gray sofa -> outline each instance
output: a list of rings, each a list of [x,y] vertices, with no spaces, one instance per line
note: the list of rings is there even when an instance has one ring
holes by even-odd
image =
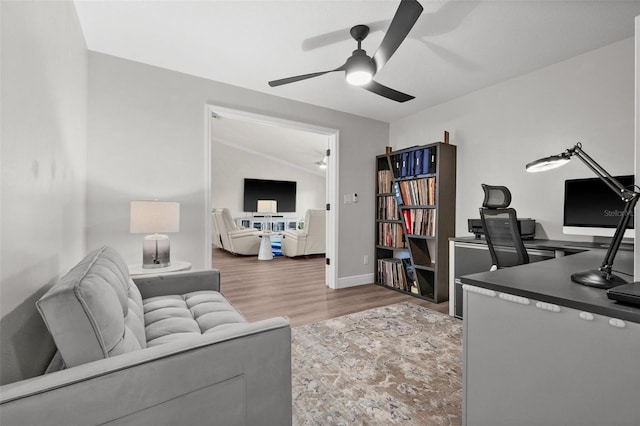
[[[58,349],[48,372],[38,377],[0,387],[0,423],[8,425],[87,425],[98,424],[121,425],[291,425],[291,333],[289,321],[283,317],[250,323],[220,294],[219,271],[213,270],[142,276],[130,279],[126,264],[112,248],[104,247],[90,253],[36,303]]]

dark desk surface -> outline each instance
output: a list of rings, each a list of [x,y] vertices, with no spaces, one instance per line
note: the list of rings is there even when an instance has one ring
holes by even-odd
[[[544,250],[560,250],[568,252],[579,252],[589,250],[604,250],[608,249],[608,244],[602,243],[586,242],[542,239],[531,239],[529,240],[523,240],[525,246],[528,248]],[[460,237],[450,238],[450,241],[486,245],[486,240],[483,238],[476,238],[472,236],[467,237]],[[623,243],[620,247],[619,251],[633,251],[633,244]],[[604,252],[602,256],[604,259]]]
[[[463,283],[545,302],[615,318],[640,323],[640,308],[618,303],[607,298],[606,290],[598,289],[581,285],[571,281],[570,277],[572,273],[598,268],[601,264],[607,250],[603,249],[591,249],[581,253],[499,270],[491,272],[483,272],[460,277]],[[631,281],[633,276],[633,252],[620,250],[616,256],[613,269],[630,275],[617,274]]]

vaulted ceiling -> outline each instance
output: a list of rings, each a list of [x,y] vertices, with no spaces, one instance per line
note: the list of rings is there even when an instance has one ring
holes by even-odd
[[[348,32],[353,25],[366,24],[372,28],[362,47],[371,55],[376,51],[399,4],[396,0],[352,0],[314,1],[290,0],[232,1],[219,0],[189,1],[124,1],[76,0],[76,7],[89,50],[108,54],[320,106],[389,122],[471,92],[632,36],[634,32],[634,17],[640,14],[640,0],[527,0],[443,1],[421,0],[424,11],[400,48],[375,78],[380,83],[417,97],[407,103],[397,103],[346,83],[342,71],[319,77],[273,88],[266,83],[271,80],[302,74],[333,69],[342,65],[357,45]]]

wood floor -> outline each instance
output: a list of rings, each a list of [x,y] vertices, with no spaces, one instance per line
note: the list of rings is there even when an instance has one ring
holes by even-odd
[[[256,256],[236,256],[214,247],[213,252],[213,267],[221,270],[221,291],[250,322],[277,316],[287,316],[294,327],[381,306],[407,301],[444,313],[448,313],[448,302],[436,304],[373,284],[359,286],[336,290],[328,288],[325,284],[325,261],[323,256],[297,258],[277,257],[270,261],[259,261]]]

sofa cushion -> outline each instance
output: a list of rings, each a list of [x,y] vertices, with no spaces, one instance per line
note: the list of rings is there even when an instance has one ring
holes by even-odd
[[[178,295],[167,295],[154,297],[143,300],[145,329],[148,347],[154,346],[190,336],[205,334],[214,330],[246,324],[246,319],[219,293],[215,291],[199,291]]]
[[[126,264],[113,248],[103,247],[90,253],[54,285],[36,304],[40,313],[44,320],[67,367],[71,367],[92,361],[128,352],[146,347],[144,329],[142,300],[139,291],[130,278]]]

